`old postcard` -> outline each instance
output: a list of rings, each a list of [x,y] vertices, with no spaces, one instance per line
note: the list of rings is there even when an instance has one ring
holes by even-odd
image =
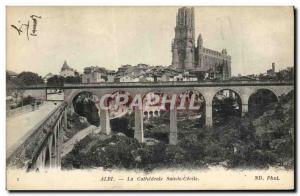
[[[281,6],[273,7],[203,7],[199,6],[177,7],[159,6],[155,7],[47,6],[6,6],[6,47],[7,53],[6,78],[6,186],[8,190],[288,190],[294,190],[295,131],[294,8]]]

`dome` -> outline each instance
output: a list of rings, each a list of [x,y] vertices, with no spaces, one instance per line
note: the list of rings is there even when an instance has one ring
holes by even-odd
[[[61,69],[63,70],[70,69],[70,68],[65,60],[64,62]]]

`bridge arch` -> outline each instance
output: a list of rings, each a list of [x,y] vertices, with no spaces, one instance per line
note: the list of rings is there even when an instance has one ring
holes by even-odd
[[[48,144],[45,151],[44,166],[45,168],[49,168],[50,166],[51,156],[49,147]]]
[[[73,97],[69,106],[69,107],[73,108],[74,112],[80,116],[85,117],[89,123],[94,124],[92,125],[99,126],[100,121],[98,112],[97,103],[98,98],[93,91],[84,90],[86,91],[78,91],[75,95],[75,92],[72,97]]]
[[[162,100],[165,95],[168,101],[172,96],[165,91],[161,89],[147,89],[147,91],[141,94],[142,100],[142,115],[140,118],[140,109],[138,108],[135,109],[136,124],[134,125],[137,127],[141,127],[141,129],[136,129],[137,134],[135,134],[135,138],[139,140],[144,140],[139,136],[143,135],[141,133],[145,130],[145,138],[153,138],[167,143],[169,139],[169,128],[170,124],[169,120],[170,116],[170,112],[167,104],[166,108],[161,107]],[[153,121],[154,121],[157,126],[153,126]]]
[[[248,109],[250,117],[255,118],[261,115],[262,115],[262,113],[268,109],[270,109],[270,104],[275,103],[279,101],[278,95],[279,94],[275,92],[268,88],[258,88],[260,89],[256,89],[256,91],[249,96],[248,103]]]
[[[96,96],[96,95],[93,91],[87,90],[79,90],[81,91],[76,91],[76,93],[73,93],[71,97],[70,98],[70,103],[72,103],[73,104],[77,97],[78,98],[80,95],[85,94],[89,94],[91,97],[92,95]]]
[[[100,112],[100,122],[101,130],[105,129],[107,134],[111,133],[110,132],[110,131],[115,132],[120,132],[128,136],[129,137],[133,137],[133,129],[130,128],[134,126],[131,123],[134,116],[131,110],[130,105],[132,101],[132,96],[130,92],[128,92],[126,88],[122,90],[116,89],[111,89],[111,90],[101,94],[98,98],[104,98],[105,106],[109,108],[108,109],[100,108],[101,107],[98,108]],[[102,97],[106,94],[110,95],[108,96],[110,97]]]
[[[218,91],[215,94],[212,99],[212,124],[218,126],[222,125],[225,122],[229,122],[229,121],[233,116],[240,117],[242,116],[242,112],[243,100],[239,93],[235,91],[230,88],[223,88]]]
[[[205,97],[201,91],[197,89],[190,89],[188,90],[187,90],[178,95],[178,96],[182,96],[180,98],[181,103],[178,103],[177,107],[179,107],[178,114],[178,118],[182,117],[183,115],[187,117],[186,121],[187,120],[189,120],[194,121],[194,120],[199,118],[199,120],[200,121],[196,122],[196,125],[201,127],[205,125],[206,121],[206,108],[207,102]],[[185,111],[179,108],[180,104],[182,104],[182,99],[184,95],[185,97],[185,101],[184,99],[185,107]],[[199,107],[199,109],[195,109],[195,107]]]
[[[286,93],[284,89],[282,89],[282,87],[277,88],[272,86],[266,86],[264,87],[257,87],[254,93],[258,93],[256,92],[262,90],[267,90],[271,92],[276,96],[278,102],[280,96]],[[252,92],[251,96],[253,94]]]
[[[52,138],[51,140],[50,149],[51,147],[50,153],[51,151],[50,157],[50,161],[51,167],[54,167],[56,164],[56,141],[57,143],[56,138],[54,132],[51,137]]]

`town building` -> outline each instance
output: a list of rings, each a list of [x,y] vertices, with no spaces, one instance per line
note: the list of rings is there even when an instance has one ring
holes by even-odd
[[[272,68],[268,70],[267,71],[267,75],[270,76],[275,76],[276,72],[275,71],[275,64],[273,61],[272,66]]]
[[[169,67],[163,66],[152,66],[145,64],[138,64],[134,66],[128,65],[124,65],[119,68],[117,72],[115,72],[111,71],[114,76],[114,82],[158,82],[179,81],[198,81],[198,79],[196,75],[187,71],[175,69]],[[107,78],[110,76],[109,72],[107,72]],[[109,82],[113,79],[109,80],[108,78],[107,82]]]
[[[106,80],[106,72],[104,68],[100,68],[96,66],[92,66],[90,67],[86,67],[84,68],[84,72],[82,76],[82,83],[98,83],[105,82]]]
[[[183,70],[188,70],[195,73],[212,72],[217,74],[213,76],[222,79],[228,79],[231,75],[231,56],[228,55],[226,49],[224,49],[220,52],[203,47],[203,40],[201,34],[199,34],[196,47],[195,40],[195,27],[194,12],[194,8],[183,7],[179,9],[176,18],[175,37],[172,43],[172,68]]]
[[[77,72],[69,66],[65,60],[64,62],[61,69],[60,74],[62,77],[70,77],[70,76],[74,77],[75,76],[75,72]]]
[[[124,75],[122,76],[116,76],[115,78],[115,82],[139,82],[139,77],[131,75]]]
[[[116,72],[113,70],[107,70],[107,82],[114,82],[115,80]]]
[[[122,66],[118,68],[117,74],[121,75],[124,74],[125,74],[125,73],[128,69],[132,67],[133,66],[127,64],[125,65],[120,65]]]

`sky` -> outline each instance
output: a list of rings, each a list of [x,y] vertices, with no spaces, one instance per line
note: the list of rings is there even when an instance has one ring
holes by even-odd
[[[54,74],[58,74],[65,59],[69,66],[83,73],[83,68],[89,66],[98,66],[116,70],[120,65],[129,64],[134,65],[141,63],[152,65],[170,65],[172,60],[171,43],[175,34],[176,14],[179,7],[61,7],[57,6],[47,7],[12,7],[8,6],[6,10],[6,25],[7,69],[19,73],[23,71],[30,71],[35,72],[43,76],[50,72]],[[231,69],[233,75],[242,74],[242,75],[262,73],[271,68],[271,63],[276,62],[276,71],[294,65],[294,16],[292,7],[195,7],[195,29],[196,39],[200,32],[203,39],[204,47],[219,51],[225,48],[232,59]],[[27,39],[25,25],[20,35],[11,25],[18,27],[24,23],[30,22],[29,31],[33,29],[31,15],[41,16],[43,18],[37,20],[36,32],[37,36],[31,36]]]

